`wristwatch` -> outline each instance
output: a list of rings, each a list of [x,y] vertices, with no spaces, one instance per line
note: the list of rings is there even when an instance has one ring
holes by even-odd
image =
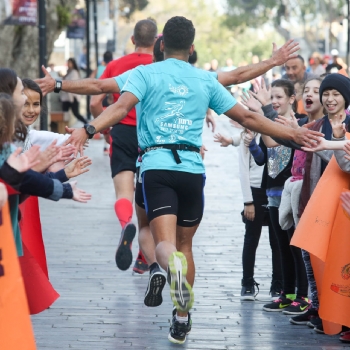
[[[61,91],[62,87],[62,81],[60,80],[55,80],[55,84],[54,91],[55,93],[59,93]]]
[[[94,126],[89,124],[85,124],[84,127],[85,130],[87,134],[89,139],[92,139],[95,134],[96,134],[96,130]]]

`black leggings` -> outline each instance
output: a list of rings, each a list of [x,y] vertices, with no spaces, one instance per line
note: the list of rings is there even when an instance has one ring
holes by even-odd
[[[73,101],[74,102],[64,101],[62,102],[62,106],[63,112],[68,112],[70,108],[72,110],[73,114],[77,119],[85,124],[89,123],[88,122],[79,112],[79,103],[77,99],[75,97]]]
[[[246,231],[245,232],[242,257],[243,273],[243,281],[254,277],[254,268],[256,255],[256,251],[260,239],[265,210],[263,205],[267,205],[266,189],[256,188],[251,188],[252,192],[255,209],[255,217],[253,221],[247,220],[245,227]],[[270,223],[269,228],[269,237],[272,254],[272,280],[282,280],[282,275],[280,253],[277,239],[274,231]]]
[[[283,283],[283,290],[285,294],[295,294],[295,286],[297,286],[297,298],[307,297],[308,291],[308,284],[305,266],[300,248],[289,245],[294,232],[294,227],[286,231],[281,228],[279,224],[279,215],[277,207],[269,207],[270,219],[277,238],[280,250],[282,267]]]

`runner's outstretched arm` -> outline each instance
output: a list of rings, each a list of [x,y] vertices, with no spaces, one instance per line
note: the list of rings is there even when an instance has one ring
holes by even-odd
[[[78,94],[87,95],[95,95],[107,93],[119,93],[120,91],[118,84],[114,78],[102,79],[98,79],[86,78],[88,79],[70,80],[62,80],[62,91]],[[40,87],[44,95],[54,91],[55,85],[55,79],[50,75],[46,69],[42,65],[42,69],[45,75],[44,78],[34,80]]]
[[[288,40],[278,51],[275,43],[273,43],[273,49],[271,58],[258,63],[238,68],[228,72],[218,72],[218,80],[222,85],[227,86],[235,84],[239,84],[256,78],[262,75],[274,67],[282,65],[290,59],[297,57],[297,52],[300,48],[298,43],[294,42],[294,40]]]
[[[128,113],[139,101],[132,93],[128,92],[124,92],[121,96],[116,103],[112,104],[103,111],[100,115],[89,124],[94,126],[97,133],[120,122]],[[88,137],[84,128],[70,128],[66,127],[66,131],[72,135],[66,142],[66,144],[70,144],[75,146],[82,156],[83,154],[83,147],[88,138]]]
[[[236,105],[223,114],[236,121],[246,128],[250,130],[258,132],[272,137],[276,137],[289,140],[292,140],[299,144],[307,147],[314,142],[319,142],[321,137],[325,136],[322,133],[310,130],[306,128],[301,128],[295,129],[288,127],[286,127],[278,123],[273,122],[257,113],[247,110],[237,103]]]

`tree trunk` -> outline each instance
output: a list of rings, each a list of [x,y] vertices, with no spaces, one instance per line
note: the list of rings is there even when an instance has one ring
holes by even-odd
[[[20,78],[37,78],[39,74],[38,70],[39,60],[38,27],[36,26],[17,26],[7,25],[5,26],[0,26],[0,67],[6,67],[14,69]],[[59,18],[57,12],[57,5],[66,6],[73,9],[75,5],[75,1],[63,0],[46,0],[47,32],[47,57],[49,57],[53,49],[54,42],[58,37],[62,29],[59,29]]]

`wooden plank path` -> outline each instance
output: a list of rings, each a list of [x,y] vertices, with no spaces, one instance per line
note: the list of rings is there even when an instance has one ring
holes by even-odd
[[[294,326],[289,323],[289,317],[278,313],[269,313],[262,311],[262,306],[267,300],[271,277],[271,252],[265,227],[257,253],[255,278],[260,284],[259,300],[252,302],[241,302],[239,298],[242,272],[241,256],[244,233],[244,226],[241,221],[242,197],[238,176],[237,148],[221,148],[213,142],[213,135],[206,127],[203,137],[204,143],[209,150],[206,155],[207,180],[205,192],[206,206],[204,217],[194,241],[194,254],[196,265],[195,302],[192,314],[193,327],[186,343],[182,346],[171,344],[167,337],[172,308],[168,286],[163,290],[164,302],[159,308],[147,308],[142,302],[149,274],[142,276],[132,276],[131,271],[122,272],[117,269],[114,260],[115,251],[120,237],[120,226],[114,213],[115,196],[109,169],[109,158],[103,155],[103,141],[92,141],[87,153],[93,160],[91,171],[78,179],[79,186],[94,195],[92,201],[85,205],[70,201],[53,202],[41,201],[42,221],[51,281],[61,296],[48,310],[32,317],[38,349],[68,349],[91,350],[147,349],[160,350],[177,348],[192,349],[272,349],[300,349],[331,350],[347,348],[344,344],[340,343],[337,336],[331,337],[317,334],[307,326]],[[225,117],[217,117],[218,131],[227,134],[236,132],[230,125]],[[138,251],[138,244],[136,239],[133,245],[134,257]]]

